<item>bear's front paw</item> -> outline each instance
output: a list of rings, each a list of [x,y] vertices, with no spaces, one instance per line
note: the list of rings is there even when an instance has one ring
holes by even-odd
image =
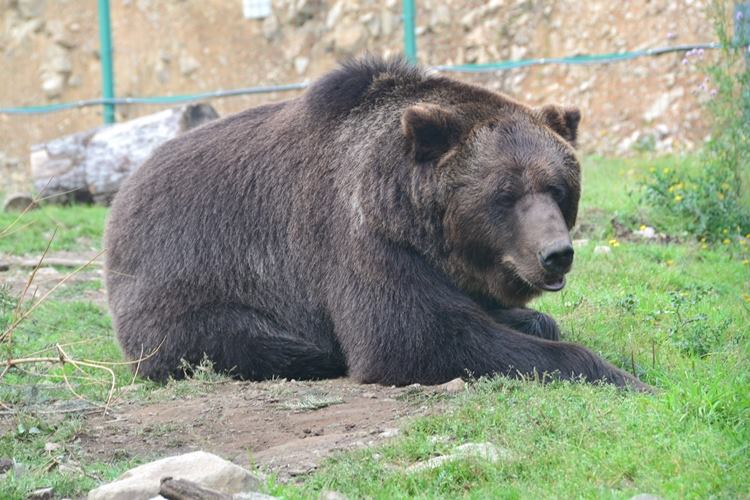
[[[554,319],[548,315],[534,311],[534,313],[526,323],[526,329],[521,331],[528,334],[549,340],[556,341],[560,339],[560,330]]]
[[[554,319],[547,315],[531,309],[523,308],[517,308],[513,309],[496,309],[489,312],[497,322],[525,334],[530,335],[549,340],[556,341],[560,339],[560,331]]]

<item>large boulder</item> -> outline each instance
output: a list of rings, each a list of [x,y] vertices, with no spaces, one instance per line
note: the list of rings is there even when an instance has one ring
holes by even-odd
[[[147,500],[159,495],[161,479],[166,477],[188,480],[201,486],[229,494],[257,492],[261,481],[259,477],[247,470],[217,456],[203,451],[197,451],[190,453],[169,457],[139,466],[126,472],[115,481],[101,486],[89,492],[88,500]]]

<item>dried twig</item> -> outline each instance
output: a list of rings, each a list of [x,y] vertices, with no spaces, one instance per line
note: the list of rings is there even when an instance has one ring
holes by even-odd
[[[25,319],[42,303],[71,277],[79,272],[100,256],[106,252],[102,250],[93,257],[85,264],[77,268],[66,275],[53,287],[20,316],[14,319],[10,326],[0,335],[0,342],[3,342],[6,337]]]
[[[17,318],[21,315],[21,309],[23,305],[23,301],[32,283],[41,264],[46,256],[53,241],[57,233],[57,225],[47,243],[47,245],[42,255],[28,279],[13,313],[13,320],[11,324],[15,323]],[[13,328],[9,328],[6,333],[0,336],[0,342],[7,339],[7,344],[12,345],[12,336]]]

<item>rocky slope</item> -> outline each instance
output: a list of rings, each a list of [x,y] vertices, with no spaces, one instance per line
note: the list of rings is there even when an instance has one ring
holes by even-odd
[[[144,96],[186,93],[267,84],[291,83],[314,78],[335,65],[337,60],[365,52],[389,55],[402,50],[401,1],[274,0],[272,16],[260,20],[244,19],[241,0],[111,0],[117,96]],[[417,0],[418,59],[428,65],[456,64],[608,52],[713,41],[713,32],[704,12],[706,0],[557,1],[525,0],[457,1]],[[683,64],[683,53],[603,65],[579,66],[544,66],[456,77],[495,88],[533,105],[555,102],[578,105],[585,113],[580,144],[585,150],[606,153],[625,153],[636,147],[675,151],[693,147],[705,137],[708,127],[699,101],[708,98],[711,89],[700,89],[704,76],[696,69],[699,53]],[[100,83],[96,2],[68,0],[0,0],[2,79],[0,83],[0,106],[43,104],[100,96]],[[0,189],[8,190],[26,184],[29,145],[101,124],[101,111],[97,107],[36,116],[0,116]],[[279,93],[214,100],[210,103],[223,115],[257,103],[289,97],[295,93]],[[118,107],[118,119],[126,119],[156,111],[158,106]]]

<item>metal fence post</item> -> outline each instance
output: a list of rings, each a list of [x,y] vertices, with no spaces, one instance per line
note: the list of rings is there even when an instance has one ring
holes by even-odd
[[[114,99],[114,83],[112,57],[111,24],[110,21],[110,7],[109,0],[98,0],[98,13],[100,44],[100,52],[102,83],[102,97],[105,99]],[[114,104],[106,102],[103,106],[103,112],[104,122],[108,124],[115,122]]]
[[[404,54],[407,60],[413,64],[417,64],[417,54],[415,28],[415,0],[402,0],[404,31]]]

